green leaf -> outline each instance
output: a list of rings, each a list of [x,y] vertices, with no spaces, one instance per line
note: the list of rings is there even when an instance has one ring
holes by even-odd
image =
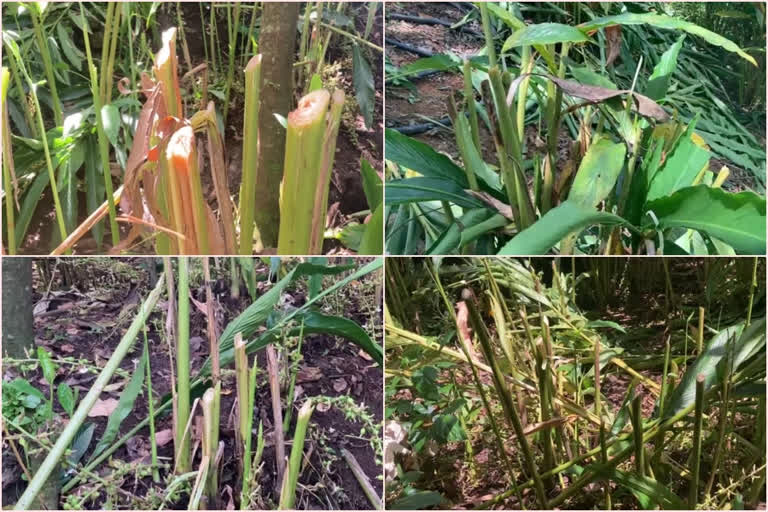
[[[69,157],[59,168],[58,187],[65,225],[67,232],[72,232],[77,227],[78,213],[78,185],[77,172],[83,165],[85,157],[85,147],[80,139],[72,147]]]
[[[595,320],[587,322],[585,327],[590,328],[602,328],[602,327],[614,329],[626,334],[626,330],[622,326],[615,322],[606,320]]]
[[[56,23],[56,29],[58,37],[58,41],[63,52],[67,58],[72,64],[76,70],[80,70],[82,67],[82,61],[86,58],[72,40],[67,29],[68,25],[65,23]]]
[[[458,69],[462,62],[457,56],[450,54],[437,54],[430,57],[421,58],[402,66],[392,75],[387,79],[394,80],[405,78],[410,75],[425,71],[433,70],[440,71],[447,71],[453,69]]]
[[[765,222],[766,206],[765,199],[750,191],[734,194],[703,185],[683,188],[673,194],[650,202],[646,206],[646,212],[652,212],[658,221],[658,229],[663,230],[674,228],[688,228],[697,230],[719,239],[733,247],[738,254],[765,255],[766,245],[766,226]],[[653,219],[648,214],[645,228],[649,229],[654,227]]]
[[[677,59],[686,35],[682,34],[678,39],[668,50],[664,52],[659,61],[654,68],[653,72],[649,78],[644,93],[653,100],[661,100],[666,94],[670,80],[677,66]]]
[[[147,358],[145,345],[145,350],[128,384],[122,391],[116,408],[109,417],[106,429],[95,448],[90,458],[91,461],[109,447],[110,447],[117,436],[122,423],[130,414],[133,409],[136,399],[142,390],[145,377],[145,365]]]
[[[433,254],[438,255],[455,253],[458,248],[465,246],[484,234],[506,226],[509,222],[505,217],[486,208],[470,209],[458,219],[451,223],[427,250],[427,254]]]
[[[113,146],[117,145],[118,141],[118,136],[121,123],[119,111],[113,104],[103,105],[101,112],[101,117],[105,133],[108,139]]]
[[[441,178],[455,182],[461,189],[467,189],[469,186],[465,172],[445,155],[439,153],[426,144],[401,134],[395,130],[387,129],[385,133],[386,159],[421,174],[425,177]],[[387,183],[387,196],[389,193],[389,183]]]
[[[322,77],[316,73],[312,75],[310,83],[308,92],[313,92],[323,88]],[[284,127],[285,127],[285,123],[281,123]]]
[[[675,148],[662,167],[654,173],[651,179],[646,201],[652,201],[661,197],[668,196],[682,188],[691,186],[697,176],[708,163],[710,156],[709,152],[695,144],[691,138],[694,132],[695,123],[692,121],[681,136]]]
[[[96,211],[105,199],[105,187],[101,172],[101,164],[96,137],[92,136],[86,140],[85,166],[86,206],[88,212]],[[92,227],[91,232],[98,247],[101,247],[104,231],[104,221],[99,221]]]
[[[505,42],[502,48],[502,52],[506,52],[512,48],[522,46],[527,46],[539,44],[551,44],[567,42],[573,42],[577,43],[590,41],[583,31],[575,27],[568,25],[556,23],[541,23],[539,24],[529,25],[513,33]]]
[[[766,340],[766,320],[764,316],[762,319],[754,321],[748,328],[744,329],[744,322],[730,326],[720,331],[707,345],[704,351],[687,369],[679,384],[672,392],[667,402],[664,418],[670,418],[693,403],[695,399],[696,380],[698,375],[703,375],[705,379],[705,391],[719,384],[718,365],[725,356],[728,343],[732,338],[735,342],[733,346],[736,351],[733,358],[733,367],[735,371],[758,351],[765,348]]]
[[[32,184],[25,193],[15,227],[17,248],[22,245],[28,228],[35,211],[45,189],[48,186],[50,178],[48,172],[40,172],[35,178]]]
[[[643,505],[642,509],[651,509],[659,507],[663,510],[683,510],[689,507],[685,503],[667,487],[663,485],[651,478],[639,475],[635,473],[624,472],[614,468],[597,465],[587,466],[587,469],[593,469],[603,479],[616,482],[623,487],[629,488]]]
[[[370,66],[365,59],[359,46],[355,44],[353,47],[353,81],[357,101],[364,119],[366,128],[372,127],[375,102],[375,89],[373,77]]]
[[[490,12],[516,31],[523,29],[526,25],[524,21],[517,18],[510,12],[492,2],[487,2],[486,5]]]
[[[730,52],[734,52],[757,67],[755,59],[742,50],[738,45],[726,38],[695,24],[673,17],[651,13],[625,13],[620,15],[601,17],[578,26],[582,31],[586,32],[612,25],[629,25],[648,24],[662,29],[681,30],[700,37],[709,43],[721,47]]]
[[[459,114],[455,121],[454,130],[459,147],[466,148],[463,152],[466,161],[463,162],[467,172],[472,171],[476,178],[485,183],[491,188],[497,191],[502,190],[502,185],[498,174],[492,171],[483,159],[478,149],[473,142],[469,120],[463,114]]]
[[[568,200],[586,207],[595,207],[610,194],[623,167],[626,150],[625,144],[615,143],[607,138],[600,138],[589,147],[581,163],[568,196]]]
[[[431,437],[439,443],[456,442],[465,440],[466,436],[457,417],[452,414],[440,414],[434,418],[433,424],[430,430]]]
[[[361,158],[361,170],[363,190],[370,210],[373,211],[380,205],[383,199],[383,184],[381,179],[377,173],[371,165],[365,158]]]
[[[448,201],[466,208],[480,208],[486,206],[482,202],[466,193],[464,188],[449,180],[436,178],[419,177],[387,181],[385,199],[387,205],[394,205],[406,203],[429,201]]]
[[[359,251],[361,242],[367,228],[365,224],[353,223],[345,226],[344,227],[339,234],[338,237],[341,242],[345,247],[354,251]]]
[[[56,375],[56,366],[51,357],[50,353],[44,347],[38,347],[37,352],[38,361],[39,361],[44,378],[49,385],[53,385]]]
[[[582,67],[575,67],[571,67],[571,73],[574,79],[578,82],[593,86],[602,87],[608,89],[618,89],[615,83],[614,83],[604,75],[596,72],[592,69],[586,66]]]
[[[579,231],[593,224],[610,225],[624,224],[629,226],[625,220],[618,216],[605,212],[597,211],[593,208],[588,208],[568,200],[550,211],[528,228],[518,234],[501,249],[498,255],[537,255],[544,254],[569,234]]]
[[[220,363],[222,367],[232,364],[234,360],[234,335],[239,332],[246,339],[251,338],[266,321],[275,308],[284,291],[292,281],[302,276],[317,274],[331,275],[340,273],[355,267],[349,265],[339,266],[316,265],[309,263],[300,263],[275,284],[244,311],[227,325],[219,340]],[[383,264],[383,258],[377,258],[336,283],[305,303],[302,307],[285,316],[270,329],[279,332],[285,322],[302,314],[313,304],[325,296],[333,293],[350,282],[380,268]],[[264,336],[255,340],[251,339],[246,346],[247,352],[251,353],[266,346],[258,343]],[[211,367],[210,357],[203,365],[197,377],[205,377],[210,375]],[[305,320],[305,332],[309,332],[307,326]],[[200,384],[199,380],[196,385]]]
[[[383,217],[384,205],[379,205],[373,213],[370,219],[366,224],[358,250],[358,254],[363,255],[381,255],[383,251]]]
[[[440,395],[439,386],[437,382],[438,370],[433,366],[429,365],[417,369],[413,371],[411,378],[414,388],[417,392],[419,397],[428,401],[440,401]]]
[[[417,490],[403,497],[397,499],[392,502],[387,504],[388,508],[396,510],[418,510],[439,505],[443,500],[442,494],[432,491]]]
[[[77,465],[87,451],[90,445],[96,425],[95,423],[88,423],[81,426],[77,433],[75,435],[70,448],[71,452],[68,457],[69,462],[74,465]]]
[[[57,388],[57,395],[59,402],[63,408],[68,414],[71,417],[74,411],[75,403],[75,398],[74,393],[71,387],[65,382],[61,382]]]
[[[34,387],[25,379],[18,377],[8,383],[3,383],[3,389],[13,390],[18,394],[24,394],[38,398],[37,405],[45,399],[45,395],[41,391]]]

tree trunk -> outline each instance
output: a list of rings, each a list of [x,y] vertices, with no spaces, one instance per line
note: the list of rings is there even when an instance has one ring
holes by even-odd
[[[300,4],[292,2],[263,2],[259,51],[262,55],[260,116],[259,120],[260,148],[256,181],[257,190],[255,212],[257,251],[277,247],[279,220],[279,190],[283,172],[285,145],[285,130],[274,117],[275,112],[285,117],[293,106],[293,64],[295,55],[297,24]]]
[[[15,358],[25,358],[25,348],[30,351],[34,348],[33,308],[32,299],[32,262],[31,258],[18,257],[10,258],[4,257],[2,261],[2,341],[3,355]]]

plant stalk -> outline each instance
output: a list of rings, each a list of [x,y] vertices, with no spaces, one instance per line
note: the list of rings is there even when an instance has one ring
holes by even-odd
[[[182,474],[191,471],[190,450],[190,436],[184,435],[190,414],[190,362],[189,281],[188,257],[178,257],[178,295],[176,363],[177,391],[177,403],[175,423],[175,448],[177,473]]]

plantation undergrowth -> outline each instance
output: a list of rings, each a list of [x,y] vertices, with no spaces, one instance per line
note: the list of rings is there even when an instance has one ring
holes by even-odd
[[[19,353],[4,345],[3,372],[3,506],[19,509],[96,509],[159,510],[165,508],[214,509],[273,509],[277,508],[368,509],[381,497],[381,345],[380,259],[353,265],[319,258],[310,263],[285,260],[219,259],[208,266],[193,258],[165,274],[160,259],[97,259],[35,260],[34,289],[34,343]],[[251,399],[240,401],[242,362],[249,374]],[[183,271],[188,270],[189,309],[182,305]],[[220,402],[215,422],[208,401],[218,389]],[[178,303],[173,293],[164,295],[168,279],[181,291]],[[252,424],[243,434],[238,425],[250,417]],[[240,278],[232,284],[232,267],[237,264]],[[177,369],[187,366],[186,384]],[[212,458],[209,442],[217,437]]]
[[[752,78],[765,76],[764,7],[720,4],[717,10],[696,2],[683,7],[666,4],[613,2],[550,4],[494,3],[455,6],[447,12],[456,19],[437,19],[446,26],[440,34],[425,25],[436,21],[421,15],[422,4],[402,6],[392,16],[399,20],[388,33],[388,56],[396,46],[397,66],[389,59],[387,70],[388,116],[399,123],[387,130],[387,251],[392,254],[735,254],[763,254],[765,250],[765,208],[764,89]],[[416,60],[402,57],[405,52],[424,56]],[[409,116],[409,103],[414,103],[417,116]]]
[[[765,262],[761,259],[631,259],[614,257],[597,259],[539,258],[529,261],[510,259],[392,259],[387,262],[385,465],[388,508],[615,509],[691,509],[760,508],[765,503]]]

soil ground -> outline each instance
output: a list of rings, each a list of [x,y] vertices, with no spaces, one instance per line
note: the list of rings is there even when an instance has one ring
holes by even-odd
[[[333,35],[326,56],[328,67],[338,66],[336,76],[331,78],[345,91],[347,100],[337,143],[336,154],[329,195],[327,229],[339,230],[353,219],[349,215],[368,209],[360,172],[360,159],[365,158],[379,174],[383,176],[383,62],[381,53],[362,45],[364,56],[371,66],[376,94],[373,122],[370,129],[366,128],[355,98],[353,78],[351,42],[343,36]],[[235,75],[231,99],[231,104],[224,138],[230,191],[236,205],[241,178],[243,104],[242,72]],[[47,188],[30,223],[24,243],[19,249],[20,253],[36,255],[48,253],[59,244],[51,192]],[[197,3],[182,3],[185,32],[193,68],[206,61],[202,37],[207,37]],[[353,18],[357,32],[364,33],[368,12],[368,3],[350,3],[345,13]],[[383,8],[379,5],[371,33],[367,40],[379,46],[383,46]],[[175,5],[172,11],[159,10],[157,15],[158,33],[176,25]],[[212,208],[216,211],[215,195],[208,167],[202,171],[203,192]],[[96,242],[89,233],[79,241],[76,247],[76,254],[97,254]],[[337,241],[326,240],[323,250],[325,254],[345,254],[350,252]],[[85,208],[85,196],[83,191],[79,201],[79,222],[84,221],[90,213]],[[154,249],[146,243],[131,248],[131,253],[154,253]],[[225,16],[217,18],[217,34],[227,34],[227,21]],[[114,188],[122,182],[122,171],[118,168],[112,168]],[[109,236],[107,222],[101,253],[109,251]],[[180,76],[188,71],[179,46]],[[120,224],[121,240],[128,234],[130,225]],[[222,42],[221,62],[226,60],[226,43]],[[243,49],[238,46],[236,53],[236,67]],[[223,102],[216,100],[217,111],[223,109]],[[194,113],[192,108],[187,106],[188,114]],[[249,13],[242,18],[250,22]],[[97,33],[94,38],[94,42],[100,40]]]
[[[154,258],[45,261],[46,271],[42,274],[40,260],[35,264],[34,283],[36,345],[45,347],[55,359],[71,362],[59,365],[56,383],[66,382],[83,397],[111,354],[150,288],[153,271],[147,265],[163,266]],[[340,453],[342,448],[352,452],[372,484],[381,494],[381,466],[368,437],[361,435],[362,422],[349,419],[338,408],[319,405],[312,416],[305,449],[308,459],[299,479],[296,507],[300,509],[371,509],[370,504]],[[349,396],[355,403],[364,405],[374,420],[375,436],[380,440],[383,405],[382,370],[353,343],[332,336],[314,335],[305,337],[297,380],[295,404],[300,405],[308,396]],[[220,438],[225,444],[220,474],[221,509],[227,508],[239,494],[238,465],[235,442],[235,372],[223,368]],[[260,478],[263,508],[275,508],[279,494],[275,471],[274,426],[264,350],[256,354],[261,370],[255,400],[254,433],[261,419],[266,441]],[[381,343],[381,314],[373,293],[380,278],[370,276],[349,284],[342,298],[330,298],[323,302],[325,311],[352,319],[368,331],[377,342]],[[154,399],[170,394],[172,365],[165,333],[165,313],[168,304],[162,298],[147,323]],[[229,261],[221,258],[219,267],[213,266],[213,288],[219,332],[252,302],[243,286],[237,299],[230,297]],[[190,323],[192,376],[196,374],[209,354],[206,317],[192,302]],[[118,480],[118,486],[135,498],[130,502],[123,494],[113,508],[148,509],[146,497],[158,487],[149,476],[136,479],[130,473]],[[25,486],[20,469],[6,441],[3,447],[3,506],[14,503]],[[150,463],[149,428],[144,427],[113,454],[111,459],[128,463]],[[123,361],[113,381],[114,389],[101,395],[100,399],[117,399],[142,356],[140,339]],[[145,391],[120,427],[120,437],[149,415]],[[306,301],[306,287],[296,283],[283,297],[281,303],[298,306]],[[96,426],[91,445],[83,458],[86,462],[106,428],[107,417],[89,418]],[[199,267],[190,285],[193,299],[204,304],[205,296]],[[156,419],[156,432],[166,437],[173,425],[170,413]],[[36,367],[23,376],[47,394],[47,385]],[[159,447],[160,462],[173,463],[173,441]],[[4,363],[4,383],[20,375],[20,367]],[[95,500],[86,503],[87,508],[104,508],[104,494],[100,492]],[[293,422],[286,435],[288,454],[298,406],[294,407]],[[112,462],[95,468],[103,477],[116,465]],[[268,281],[257,282],[259,296],[271,286]],[[89,487],[74,487],[69,494],[80,495]],[[256,274],[267,274],[268,268],[257,264]],[[186,500],[171,505],[186,509]],[[67,417],[57,402],[56,413]],[[199,463],[199,456],[192,462],[195,469]],[[333,281],[326,277],[326,287]]]

